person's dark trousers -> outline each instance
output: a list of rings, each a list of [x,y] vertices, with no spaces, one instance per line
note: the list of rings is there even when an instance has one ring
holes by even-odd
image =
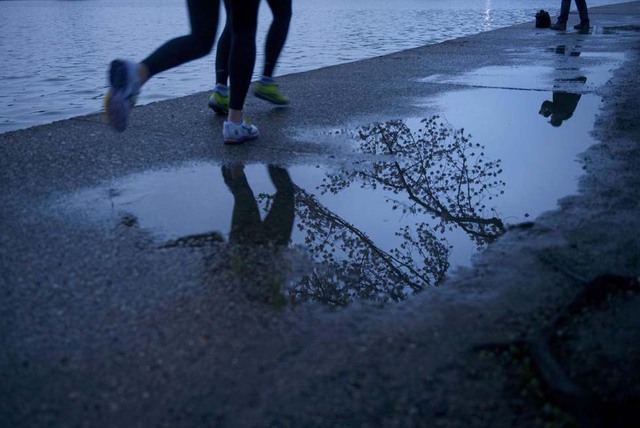
[[[273,73],[277,62],[285,43],[287,37],[292,16],[292,0],[266,0],[273,14],[273,19],[268,32],[265,45],[265,61],[263,71],[263,75],[269,77],[273,77]]]
[[[147,67],[150,77],[185,63],[202,57],[210,53],[214,44],[217,30],[219,14],[219,0],[187,0],[187,5],[191,29],[190,34],[172,39],[162,45],[142,61]]]
[[[266,0],[273,14],[273,19],[266,37],[265,50],[265,60],[263,70],[263,76],[273,77],[274,70],[277,62],[285,43],[287,37],[292,16],[292,0]],[[232,31],[232,24],[230,2],[232,0],[224,0],[224,4],[226,13],[226,22],[222,33],[218,41],[216,52],[216,83],[226,84],[229,74],[229,59],[231,47]]]
[[[250,85],[256,57],[256,33],[260,0],[230,0],[229,4],[232,23],[232,31],[229,67],[230,81],[229,80],[231,90],[229,108],[235,110],[243,110],[245,99]]]
[[[589,22],[588,11],[586,0],[574,0],[578,10],[580,18],[580,22],[585,23]],[[561,5],[560,15],[558,18],[558,23],[567,23],[570,10],[571,0],[562,0]]]

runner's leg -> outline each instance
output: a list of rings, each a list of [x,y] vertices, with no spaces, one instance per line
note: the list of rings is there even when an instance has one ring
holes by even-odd
[[[281,52],[283,48],[288,34],[292,13],[292,0],[267,0],[273,15],[273,19],[268,32],[265,47],[265,61],[263,71],[263,76],[272,77],[276,65]]]
[[[149,77],[206,55],[210,52],[214,44],[219,16],[219,0],[187,0],[187,4],[191,27],[191,34],[175,38],[167,42],[141,62],[147,68]]]

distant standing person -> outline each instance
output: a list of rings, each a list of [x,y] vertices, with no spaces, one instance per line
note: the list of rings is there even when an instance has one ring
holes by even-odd
[[[127,127],[130,113],[135,103],[141,87],[154,75],[207,55],[214,45],[219,15],[219,0],[187,0],[187,6],[191,28],[190,34],[172,39],[162,45],[140,63],[118,59],[112,61],[109,70],[109,80],[110,88],[105,98],[105,113],[108,124],[116,131],[123,132]],[[230,56],[230,77],[233,89],[231,96],[231,108],[223,125],[223,139],[226,144],[240,143],[258,136],[258,129],[244,119],[242,110],[251,79],[255,62],[255,38],[259,0],[244,1],[232,0],[231,5],[233,19],[232,23],[233,39]]]
[[[273,74],[279,57],[283,48],[288,34],[292,13],[292,0],[266,0],[274,16],[268,32],[265,45],[265,58],[262,77],[256,84],[254,93],[257,97],[268,101],[276,105],[288,105],[290,101],[286,96],[281,93],[273,78]],[[227,15],[226,24],[218,42],[216,54],[216,85],[209,99],[209,106],[219,114],[227,114],[229,107],[229,91],[227,84],[229,76],[229,67],[230,49],[232,41],[230,2],[233,0],[224,0],[224,4]]]
[[[574,0],[578,10],[580,19],[580,23],[574,26],[574,29],[581,30],[588,30],[590,27],[590,22],[588,14],[588,10],[586,0]],[[561,0],[561,5],[560,14],[556,23],[551,28],[558,31],[565,31],[570,10],[571,0]]]

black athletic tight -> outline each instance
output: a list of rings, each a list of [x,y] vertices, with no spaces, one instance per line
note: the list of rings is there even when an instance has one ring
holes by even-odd
[[[232,33],[231,26],[231,22],[229,0],[223,0],[226,14],[226,21],[225,26],[219,38],[216,50],[216,58],[215,62],[216,66],[216,83],[228,84],[229,70],[229,58],[230,54]]]
[[[187,4],[191,27],[191,34],[172,39],[161,46],[143,61],[149,71],[149,77],[182,64],[202,57],[211,52],[215,39],[219,14],[219,0],[187,0]],[[230,109],[242,110],[251,81],[256,55],[255,37],[260,0],[225,0],[228,5],[232,34],[228,60],[231,91],[230,102]],[[267,42],[267,49],[274,51],[268,54],[272,71],[287,34],[291,11],[291,0],[268,0],[273,10],[280,10],[281,4],[288,5],[288,13],[282,15],[285,19],[280,21],[281,28],[274,30],[274,41]],[[286,29],[281,23],[286,21]]]
[[[241,109],[249,87],[255,63],[256,50],[255,39],[260,0],[223,0],[227,14],[227,21],[217,46],[216,59],[216,83],[226,83],[232,69],[234,71],[230,84],[232,88],[230,102],[230,109]],[[268,77],[272,76],[279,56],[286,40],[292,15],[292,0],[267,0],[273,15],[273,20],[270,26],[265,45],[265,60],[263,75]],[[239,40],[232,40],[232,27]],[[236,46],[236,50],[232,53],[232,46]]]
[[[256,45],[255,41],[257,26],[258,12],[260,0],[230,0],[230,12],[232,24],[232,35],[230,57],[229,63],[230,87],[230,97],[229,108],[235,110],[243,110],[244,103],[251,81],[256,55]]]
[[[150,77],[161,72],[202,57],[210,53],[214,44],[219,16],[219,0],[187,0],[187,4],[191,28],[191,34],[175,38],[165,43],[142,62],[148,67]]]
[[[265,62],[263,72],[263,76],[272,77],[278,58],[284,46],[288,33],[292,15],[292,0],[267,0],[273,15],[273,20],[268,32],[265,47]]]

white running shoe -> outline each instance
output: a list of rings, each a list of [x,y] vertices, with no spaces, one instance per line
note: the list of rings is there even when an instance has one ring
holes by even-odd
[[[105,107],[105,116],[109,126],[118,132],[122,132],[126,129],[130,112],[134,105],[140,90],[139,64],[131,61],[115,60],[110,63],[109,76],[110,89],[105,97],[104,105]]]
[[[247,118],[243,118],[242,122],[238,123],[224,121],[223,126],[223,138],[225,144],[238,144],[258,137],[259,135],[258,128],[250,123],[250,122]]]

